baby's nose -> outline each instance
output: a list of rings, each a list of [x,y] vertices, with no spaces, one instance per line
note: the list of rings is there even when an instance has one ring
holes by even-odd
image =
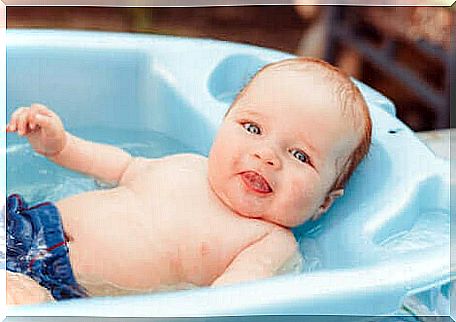
[[[275,152],[271,149],[264,147],[260,149],[258,149],[254,152],[253,156],[258,159],[270,166],[274,168],[279,168],[281,165],[280,161]]]

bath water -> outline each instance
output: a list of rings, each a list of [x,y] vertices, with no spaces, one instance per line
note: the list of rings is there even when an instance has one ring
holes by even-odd
[[[7,140],[7,194],[17,193],[23,195],[26,201],[32,204],[48,201],[55,202],[63,198],[86,191],[98,189],[104,189],[108,187],[91,178],[60,167],[33,151],[26,139],[14,134],[9,134]],[[179,153],[199,153],[197,148],[190,147],[177,140],[158,132],[103,128],[97,128],[70,129],[69,132],[84,139],[117,146],[129,152],[134,156],[141,156],[149,158],[157,158],[167,155]],[[449,242],[446,238],[449,227],[449,220],[447,215],[438,213],[419,216],[412,229],[377,246],[375,250],[379,258],[387,259],[398,253],[406,253],[420,247],[432,246],[432,236],[444,236],[441,241],[444,244]],[[308,272],[325,269],[322,253],[315,237],[320,234],[318,223],[314,228],[305,232],[299,240],[301,253],[303,257],[290,259],[280,272]],[[439,218],[440,226],[430,225],[430,221]],[[4,258],[0,253],[0,260]],[[5,238],[1,238],[2,243]]]
[[[86,191],[108,188],[106,186],[90,177],[62,168],[33,151],[26,138],[13,134],[8,134],[7,139],[6,157],[7,161],[7,174],[6,187],[7,195],[15,193],[21,194],[30,205],[46,201],[55,202],[63,198]],[[181,142],[157,132],[151,131],[123,130],[97,127],[95,128],[69,129],[69,132],[82,138],[100,143],[115,145],[129,152],[134,156],[141,156],[149,158],[155,158],[178,153],[198,153],[198,149],[187,146]],[[0,249],[6,249],[5,240],[4,217],[0,222]],[[0,268],[5,268],[5,254],[0,250]]]
[[[21,194],[30,205],[46,201],[55,202],[66,197],[86,191],[109,188],[110,187],[92,178],[61,167],[44,157],[34,152],[26,138],[13,134],[9,134],[7,140],[7,195],[15,193]],[[150,158],[157,158],[178,153],[199,153],[197,149],[186,145],[161,133],[150,131],[137,131],[102,128],[69,129],[69,132],[81,138],[100,143],[104,143],[117,146],[127,151],[132,155]],[[301,272],[302,258],[300,254],[296,254],[276,273],[285,274],[291,272]],[[106,287],[102,291],[109,295],[120,295],[126,292],[116,287]],[[156,291],[176,289],[189,289],[195,286],[185,284],[177,286],[164,286]],[[1,263],[4,269],[4,254],[0,254]],[[1,235],[3,244],[5,239]]]
[[[7,140],[7,194],[18,193],[24,196],[25,200],[31,204],[46,201],[54,201],[85,191],[107,188],[102,184],[91,178],[60,167],[42,156],[34,152],[26,139],[14,134],[9,134]],[[97,128],[70,129],[69,132],[84,139],[100,143],[104,143],[117,146],[129,152],[134,156],[141,156],[149,158],[155,158],[178,153],[198,153],[197,149],[187,146],[181,142],[157,132],[152,131],[124,130],[95,127]]]
[[[50,161],[45,157],[35,153],[29,144],[27,139],[14,134],[9,134],[7,138],[7,148],[6,152],[7,162],[7,195],[15,193],[21,194],[30,205],[46,201],[55,202],[66,197],[86,191],[109,188],[108,186],[92,178],[61,167]],[[199,153],[198,149],[188,146],[177,140],[155,131],[138,131],[104,128],[97,127],[95,128],[71,129],[67,131],[81,138],[99,143],[104,143],[117,146],[127,151],[132,155],[150,158],[157,158],[178,153]],[[290,272],[298,272],[302,270],[302,257],[298,254],[292,258],[280,269],[279,274]],[[0,254],[0,259],[4,259],[4,254]]]

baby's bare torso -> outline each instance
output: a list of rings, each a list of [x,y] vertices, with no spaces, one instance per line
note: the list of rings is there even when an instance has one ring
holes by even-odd
[[[134,160],[125,173],[118,188],[88,192],[58,201],[57,206],[61,214],[64,228],[69,238],[70,259],[77,279],[93,295],[104,294],[106,289],[120,289],[126,292],[140,292],[148,290],[155,290],[168,286],[187,284],[202,286],[208,285],[223,273],[232,260],[245,248],[260,239],[273,229],[273,224],[258,220],[241,217],[222,204],[210,188],[207,179],[207,159],[198,155],[182,154],[154,160],[138,158]]]

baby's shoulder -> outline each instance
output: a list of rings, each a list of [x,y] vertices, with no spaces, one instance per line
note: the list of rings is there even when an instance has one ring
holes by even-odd
[[[290,229],[277,225],[273,223],[262,220],[251,218],[253,219],[246,219],[247,225],[252,230],[256,230],[263,233],[262,238],[268,237],[269,238],[280,239],[288,242],[294,244],[296,240],[293,233]]]
[[[154,168],[168,165],[176,163],[183,163],[183,162],[191,164],[198,164],[205,165],[207,162],[207,158],[201,155],[190,153],[183,153],[179,154],[176,154],[164,156],[165,157],[156,158],[134,157],[129,167],[134,168],[141,168],[142,171],[145,168]]]
[[[206,164],[207,162],[207,157],[204,156],[199,154],[191,153],[182,153],[178,154],[175,154],[171,155],[161,158],[162,161],[171,160],[177,160],[185,162],[191,162],[195,163]]]
[[[202,170],[206,170],[207,166],[207,158],[201,155],[190,153],[183,153],[181,154],[176,154],[167,156],[160,159],[159,164],[164,168],[174,169],[178,168],[181,172],[187,169],[194,171]]]
[[[198,172],[198,170],[204,171],[207,166],[207,158],[197,154],[186,153],[184,154],[176,154],[158,158],[154,158],[134,157],[125,171],[122,181],[123,183],[134,182],[138,179],[144,178],[144,176],[153,175],[169,175],[170,172],[175,173],[177,168],[180,171],[185,171],[186,169],[190,169],[194,172]]]

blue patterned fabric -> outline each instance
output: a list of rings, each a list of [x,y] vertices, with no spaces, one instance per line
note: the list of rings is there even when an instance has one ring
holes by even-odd
[[[76,282],[71,266],[61,219],[58,210],[52,203],[48,202],[29,207],[20,195],[15,194],[7,197],[6,208],[7,218],[6,233],[6,268],[10,271],[25,274],[50,291],[53,297],[57,300],[87,297],[86,291]]]

